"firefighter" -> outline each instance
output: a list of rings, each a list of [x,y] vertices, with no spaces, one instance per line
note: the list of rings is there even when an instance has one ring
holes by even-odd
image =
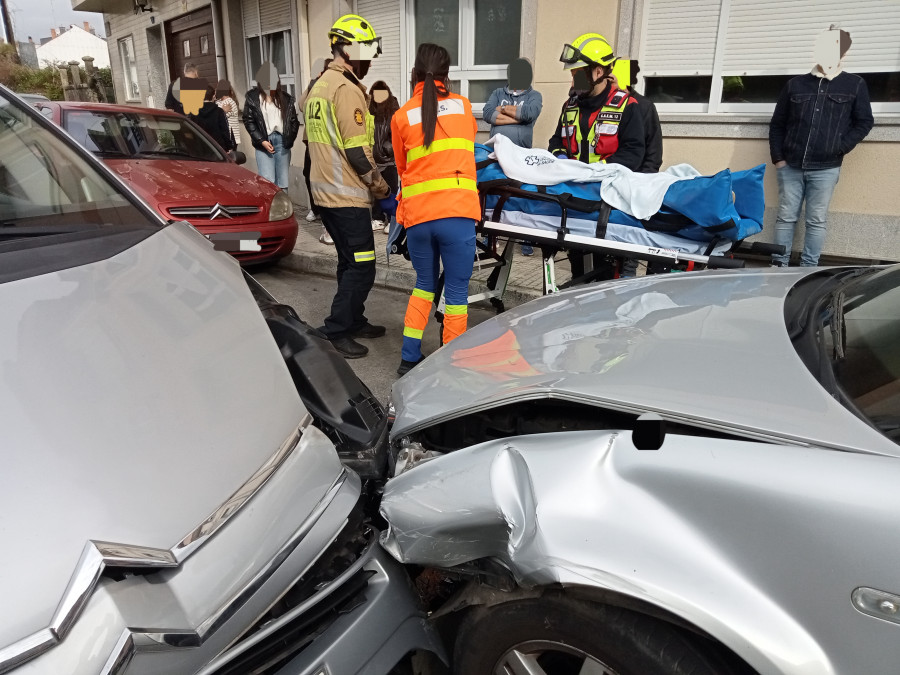
[[[366,88],[359,82],[367,74],[371,61],[381,53],[381,40],[369,22],[357,15],[345,15],[338,19],[328,33],[334,59],[309,92],[304,109],[311,162],[310,183],[313,200],[320,208],[323,225],[334,242],[338,255],[337,281],[338,287],[322,331],[336,349],[346,358],[359,358],[368,354],[368,349],[353,338],[375,338],[385,335],[385,328],[368,322],[364,314],[365,302],[375,280],[375,255],[371,213],[372,198],[381,199],[388,197],[390,191],[375,165],[368,130],[372,123],[369,119]]]
[[[594,32],[579,36],[571,45],[566,45],[560,58],[566,70],[573,71],[573,88],[562,110],[555,133],[550,141],[549,150],[555,155],[590,163],[602,161],[621,164],[634,171],[638,170],[644,160],[645,146],[642,119],[637,109],[630,106],[636,102],[627,90],[618,89],[612,70],[616,59],[612,48],[604,37]]]
[[[589,163],[604,162],[621,164],[636,172],[643,164],[646,150],[643,118],[628,91],[619,89],[612,71],[616,58],[609,42],[599,33],[586,33],[565,46],[560,57],[565,69],[572,71],[573,83],[569,98],[563,105],[556,130],[549,143],[549,151],[557,156]],[[612,278],[614,272],[608,261],[598,254],[594,254],[592,276],[596,278]],[[585,255],[574,252],[569,255],[573,279],[585,275]]]

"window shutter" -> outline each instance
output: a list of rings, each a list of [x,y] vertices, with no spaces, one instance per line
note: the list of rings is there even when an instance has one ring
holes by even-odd
[[[667,75],[711,75],[713,67],[721,4],[721,0],[647,0],[644,9],[646,13],[645,30],[643,34],[641,54],[639,58],[642,77]]]
[[[357,0],[356,13],[370,22],[375,29],[376,34],[382,38],[382,54],[371,62],[370,70],[365,79],[367,86],[379,80],[384,80],[398,100],[402,100],[404,76],[401,72],[401,43],[400,34],[401,28],[400,17],[405,8],[400,0]]]
[[[258,7],[258,0],[242,0],[241,4],[244,32],[245,37],[255,36],[260,34],[260,27]]]
[[[261,33],[265,34],[278,31],[291,29],[291,19],[292,13],[290,0],[258,0],[259,4],[260,24]]]
[[[885,2],[881,0],[791,0],[731,0],[724,49],[722,75],[760,75],[797,74],[809,72],[814,64],[814,45],[817,35],[832,24],[850,33],[853,43],[842,64],[845,69],[855,73],[900,71],[900,2]]]

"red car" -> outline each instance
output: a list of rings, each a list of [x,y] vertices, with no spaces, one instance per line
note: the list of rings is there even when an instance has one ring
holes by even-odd
[[[296,242],[298,226],[293,214],[293,205],[286,193],[270,182],[239,166],[198,126],[189,119],[172,111],[108,104],[40,101],[33,105],[43,114],[65,129],[77,142],[102,159],[137,194],[169,220],[186,220],[215,242],[217,248],[230,251],[243,265],[275,260],[291,253]]]

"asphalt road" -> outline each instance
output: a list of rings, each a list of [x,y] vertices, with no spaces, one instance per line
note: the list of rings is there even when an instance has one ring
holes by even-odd
[[[371,350],[365,358],[347,360],[357,375],[372,391],[380,401],[387,402],[393,382],[398,379],[396,372],[401,360],[403,320],[409,293],[376,287],[370,293],[366,306],[366,315],[371,323],[387,326],[387,335],[377,339],[359,341]],[[293,307],[303,320],[314,326],[321,326],[329,310],[336,288],[336,279],[297,273],[273,266],[254,273],[254,277],[278,300]],[[433,320],[428,324],[423,341],[423,352],[427,355],[437,350],[439,337],[437,323]],[[495,311],[486,304],[480,304],[469,308],[469,326],[474,325],[495,315]]]

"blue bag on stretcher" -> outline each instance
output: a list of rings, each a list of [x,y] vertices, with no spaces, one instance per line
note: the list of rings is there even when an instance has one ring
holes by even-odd
[[[608,223],[628,226],[699,242],[724,241],[739,241],[761,231],[765,205],[763,187],[765,163],[751,169],[733,172],[725,169],[712,176],[698,176],[673,182],[666,189],[659,210],[648,218],[641,220],[621,210],[613,209],[608,217]],[[539,192],[549,195],[562,195],[598,204],[598,209],[590,212],[581,212],[568,208],[566,226],[572,234],[596,237],[602,186],[600,182],[569,182],[539,186],[511,179],[501,168],[499,162],[488,159],[492,148],[476,143],[475,152],[479,189],[508,185],[530,192]],[[546,230],[556,230],[563,210],[558,203],[512,196],[503,205],[501,221],[527,225]],[[487,218],[491,215],[500,198],[489,194],[486,199]],[[530,151],[535,153],[537,163],[546,161],[546,151]],[[634,174],[638,182],[643,174]]]

